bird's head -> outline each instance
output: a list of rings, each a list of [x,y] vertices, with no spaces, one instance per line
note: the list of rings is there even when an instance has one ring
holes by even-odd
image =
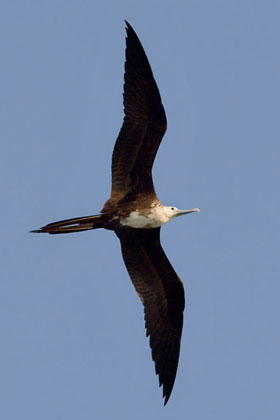
[[[192,209],[188,210],[180,210],[177,208],[173,206],[164,206],[164,214],[167,219],[170,220],[176,217],[187,214],[195,212],[199,212],[201,211],[197,208]]]

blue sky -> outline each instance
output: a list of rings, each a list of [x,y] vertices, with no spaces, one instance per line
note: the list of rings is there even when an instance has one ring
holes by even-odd
[[[279,418],[279,357],[280,349],[279,326],[279,240],[280,70],[280,3],[276,1],[123,1],[3,1],[0,5],[1,92],[0,133],[1,237],[0,325],[1,337],[0,366],[0,417],[6,420],[23,419],[110,419],[175,418],[228,420]],[[181,208],[200,207],[201,213],[177,219],[162,229],[162,243],[169,258],[185,284],[186,306],[180,363],[174,390],[168,405],[164,407],[144,329],[143,309],[124,267],[117,238],[109,231],[97,231],[65,236],[31,235],[27,231],[59,219],[98,213],[109,194],[111,154],[123,118],[122,93],[125,39],[124,18],[131,23],[143,43],[160,90],[168,119],[168,130],[158,153],[153,172],[157,192],[163,202]]]

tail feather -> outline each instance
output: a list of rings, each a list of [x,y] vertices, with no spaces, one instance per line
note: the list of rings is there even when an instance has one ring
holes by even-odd
[[[56,222],[47,224],[47,225],[37,230],[32,230],[31,233],[42,233],[57,234],[61,234],[77,232],[89,230],[94,229],[101,228],[103,227],[103,223],[101,219],[101,214],[97,215],[89,216],[84,217],[69,219]]]

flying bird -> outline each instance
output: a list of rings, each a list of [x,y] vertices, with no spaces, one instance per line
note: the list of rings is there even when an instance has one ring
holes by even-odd
[[[156,372],[159,376],[159,384],[163,386],[163,398],[166,405],[172,391],[177,371],[183,322],[183,313],[185,304],[183,283],[171,265],[160,243],[160,227],[176,217],[194,212],[199,212],[199,209],[181,210],[173,206],[164,206],[155,192],[152,176],[152,167],[159,146],[167,128],[167,122],[159,91],[145,52],[135,32],[129,23],[125,20],[127,33],[126,42],[124,86],[124,120],[115,144],[112,157],[112,182],[111,195],[99,214],[54,222],[32,232],[40,233],[61,234],[104,228],[114,231],[120,240],[122,254],[127,270],[135,288],[144,306],[146,334],[150,337],[150,344]]]

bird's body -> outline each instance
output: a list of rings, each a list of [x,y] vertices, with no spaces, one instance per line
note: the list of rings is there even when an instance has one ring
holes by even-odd
[[[180,211],[175,207],[163,205],[155,193],[152,177],[152,165],[167,125],[165,113],[157,86],[144,50],[136,34],[130,25],[126,22],[127,26],[124,96],[124,121],[114,148],[112,160],[112,185],[111,196],[99,214],[51,223],[34,232],[57,234],[69,233],[100,228],[113,230],[120,240],[123,258],[127,269],[136,290],[144,305],[147,334],[150,338],[150,345],[160,383],[163,387],[163,394],[166,404],[170,396],[175,380],[178,363],[183,322],[184,298],[183,284],[168,260],[160,244],[160,227],[175,217],[200,210],[197,209]]]
[[[156,201],[151,203],[151,207],[147,209],[140,208],[130,212],[129,216],[120,220],[120,225],[133,228],[137,228],[150,229],[159,227],[163,225],[169,221],[168,212],[169,208]]]

